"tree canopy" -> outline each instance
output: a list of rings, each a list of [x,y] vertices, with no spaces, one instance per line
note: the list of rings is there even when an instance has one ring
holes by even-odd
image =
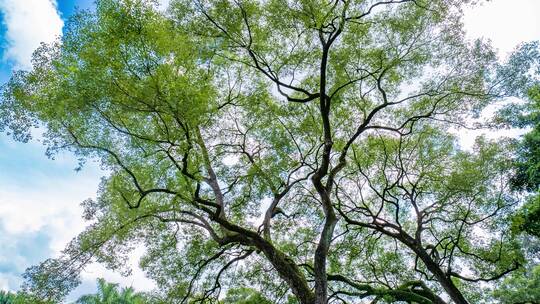
[[[526,258],[508,220],[519,205],[520,196],[512,189],[510,143],[480,138],[471,151],[461,149],[450,128],[461,126],[504,93],[499,77],[518,79],[513,69],[501,74],[494,51],[486,42],[465,40],[461,20],[463,8],[471,3],[465,0],[332,0],[235,0],[174,0],[166,12],[159,11],[151,0],[99,0],[94,11],[81,11],[67,23],[63,38],[53,45],[42,45],[34,54],[32,71],[16,73],[6,87],[0,107],[0,126],[9,129],[18,140],[28,140],[32,126],[43,126],[49,155],[65,149],[76,154],[82,163],[95,158],[109,174],[102,179],[97,199],[83,202],[89,227],[69,243],[62,255],[27,270],[25,287],[45,299],[60,300],[79,283],[79,272],[93,260],[119,271],[129,272],[128,255],[139,245],[147,249],[139,264],[156,283],[166,303],[217,303],[222,300],[249,303],[251,296],[259,302],[315,304],[338,303],[483,303],[485,283],[499,280],[525,263]]]

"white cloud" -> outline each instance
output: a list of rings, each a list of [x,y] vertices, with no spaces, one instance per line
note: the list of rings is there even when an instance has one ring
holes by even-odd
[[[107,174],[91,161],[79,173],[73,170],[77,164],[76,158],[68,153],[60,153],[54,160],[48,160],[43,154],[43,147],[36,139],[26,144],[19,143],[0,135],[0,290],[17,290],[22,281],[21,274],[27,267],[35,265],[49,257],[57,257],[70,240],[83,230],[86,224],[81,217],[82,209],[79,203],[88,197],[95,197],[100,177]],[[133,286],[139,291],[155,288],[154,283],[145,277],[144,273],[138,266],[138,261],[144,251],[142,247],[136,249],[131,256],[130,263],[133,269],[132,276],[124,277],[96,263],[90,265],[81,273],[82,285],[69,296],[69,300],[75,300],[82,294],[95,292],[96,278],[101,277],[124,286]]]
[[[138,292],[147,292],[156,288],[156,284],[145,276],[144,272],[138,267],[138,261],[142,254],[143,250],[139,249],[134,252],[130,261],[133,271],[131,275],[127,277],[124,277],[117,273],[107,269],[102,264],[94,263],[85,267],[81,274],[81,284],[74,290],[70,293],[66,299],[66,303],[70,303],[77,300],[82,295],[96,292],[96,284],[97,278],[103,278],[108,282],[119,284],[122,287],[133,287]]]
[[[15,290],[21,282],[21,273],[28,267],[34,265],[51,256],[57,256],[71,238],[84,229],[85,223],[81,217],[82,210],[79,204],[84,199],[95,196],[101,173],[97,167],[90,164],[81,172],[74,172],[77,162],[74,157],[66,154],[60,154],[56,161],[48,160],[43,153],[44,148],[34,141],[29,144],[25,144],[14,142],[7,137],[0,135],[0,245],[0,288]]]
[[[137,291],[150,291],[156,287],[155,282],[147,278],[145,274],[138,265],[141,258],[144,255],[145,251],[144,247],[139,246],[130,253],[129,263],[132,271],[130,276],[125,277],[118,273],[110,271],[100,264],[96,263],[87,266],[81,273],[81,278],[83,282],[90,282],[95,285],[97,278],[103,278],[109,282],[118,283],[123,287],[132,287]],[[79,294],[78,290],[75,290],[70,296],[73,298]],[[78,289],[84,289],[83,285]]]
[[[161,5],[159,6],[165,9],[169,6],[170,2],[170,0],[158,0],[158,4]]]
[[[464,20],[466,32],[469,38],[486,38],[491,40],[494,47],[498,49],[501,56],[507,56],[519,43],[535,40],[540,40],[540,18],[537,17],[540,10],[540,1],[536,0],[493,0],[482,4],[471,9],[466,10]]]
[[[0,277],[0,291],[9,291],[9,283],[7,279],[7,278]]]
[[[79,220],[73,222],[73,217],[79,219],[81,215],[81,210],[78,203],[90,196],[90,191],[83,187],[87,185],[95,192],[97,182],[88,181],[74,176],[73,182],[66,180],[59,181],[54,179],[49,181],[48,185],[37,189],[25,189],[25,187],[20,185],[7,185],[0,190],[0,215],[7,231],[15,234],[25,232],[36,232],[48,225],[57,226],[60,232],[66,228],[76,226],[81,230]],[[51,178],[51,176],[41,175],[36,174],[30,178]],[[68,230],[63,233],[73,234],[73,230]],[[61,227],[68,224],[68,227]]]
[[[15,69],[29,69],[31,66],[31,56],[34,50],[43,42],[48,43],[53,42],[56,38],[62,34],[63,21],[58,13],[57,8],[56,0],[0,0],[0,9],[4,17],[3,21],[7,29],[6,34],[7,47],[4,52],[4,60],[13,62]]]

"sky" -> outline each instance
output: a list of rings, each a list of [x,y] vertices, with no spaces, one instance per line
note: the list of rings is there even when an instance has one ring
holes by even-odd
[[[21,275],[27,267],[34,265],[47,258],[57,256],[71,238],[84,229],[85,224],[81,217],[82,210],[79,204],[85,199],[94,197],[103,172],[95,164],[89,163],[80,171],[74,171],[78,164],[72,154],[60,154],[53,161],[45,156],[45,150],[39,140],[39,134],[27,144],[15,142],[6,134],[0,134],[0,290],[17,290],[22,280]],[[78,9],[92,9],[94,0],[0,0],[0,85],[8,80],[13,70],[31,68],[31,53],[42,42],[52,42],[60,36],[66,20]],[[520,42],[540,40],[540,0],[493,0],[466,11],[464,21],[468,39],[480,38],[489,39],[504,59]],[[82,285],[68,297],[72,301],[82,294],[95,291],[95,280],[99,277],[141,290],[150,290],[154,285],[136,267],[132,276],[124,278],[107,270],[99,265],[93,264],[82,273]],[[463,137],[463,145],[469,145],[475,136],[483,132],[476,132]],[[134,266],[141,252],[137,252],[133,258]],[[498,136],[502,133],[491,133],[490,136]],[[160,1],[167,4],[167,0]]]

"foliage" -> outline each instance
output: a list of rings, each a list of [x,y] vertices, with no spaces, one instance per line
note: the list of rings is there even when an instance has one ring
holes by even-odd
[[[2,291],[0,291],[0,304],[12,304],[14,301],[15,295],[11,293]]]
[[[527,102],[521,105],[511,105],[502,111],[503,117],[509,121],[513,127],[532,127],[530,131],[524,135],[518,143],[517,156],[515,163],[515,172],[512,182],[513,187],[531,192],[525,203],[513,217],[513,230],[518,233],[523,232],[531,236],[540,237],[540,109],[540,85],[537,84],[528,89]],[[537,239],[530,239],[525,236],[526,247],[530,247],[533,257],[524,270],[511,275],[494,291],[494,296],[503,303],[537,303],[540,298],[540,264],[537,256],[539,252]]]
[[[102,278],[97,279],[97,286],[98,290],[96,294],[84,295],[79,298],[75,303],[80,304],[145,304],[149,302],[142,293],[136,293],[132,287],[118,289],[118,284],[108,283]]]
[[[234,304],[232,303],[239,304],[271,304],[272,302],[266,298],[257,291],[253,289],[244,287],[242,288],[232,289],[228,290],[226,296],[221,303],[225,304],[229,304],[227,303]]]
[[[540,140],[540,85],[536,85],[529,90],[528,94],[529,100],[525,106],[519,108],[519,114],[512,121],[513,125],[521,127],[527,126],[532,127],[532,130],[524,135],[518,146],[516,165],[516,172],[512,180],[514,187],[530,191],[537,193],[532,195],[514,218],[514,227],[519,231],[523,231],[535,236],[540,237]]]
[[[55,304],[55,302],[51,301],[44,301],[35,296],[22,291],[15,293],[0,291],[0,304],[26,304],[30,303],[35,304]]]
[[[465,41],[460,21],[465,0],[401,1],[306,0],[232,1],[173,1],[167,13],[156,11],[154,1],[130,0],[100,0],[94,12],[82,12],[71,19],[60,42],[36,50],[31,71],[16,73],[5,89],[0,108],[0,124],[20,140],[28,140],[31,126],[44,125],[48,155],[67,149],[80,157],[82,166],[87,159],[99,159],[109,175],[103,178],[96,200],[82,202],[89,227],[69,243],[61,257],[44,261],[26,271],[26,287],[47,299],[59,300],[79,283],[79,273],[89,262],[97,261],[115,270],[129,272],[127,260],[132,249],[140,245],[147,247],[141,265],[170,303],[218,302],[224,290],[235,301],[249,293],[259,301],[326,304],[329,300],[350,303],[369,301],[429,303],[466,303],[485,283],[498,280],[524,263],[524,255],[510,230],[508,219],[517,204],[507,173],[511,168],[505,142],[478,141],[473,151],[461,151],[449,129],[460,125],[502,94],[494,52],[486,43]],[[502,73],[506,79],[515,77],[512,68]]]
[[[513,216],[513,227],[514,231],[519,232],[524,232],[537,237],[540,237],[540,194],[530,196],[522,208]]]
[[[513,274],[504,280],[500,286],[494,291],[494,296],[503,303],[528,303],[532,304],[539,303],[540,295],[540,265],[538,265],[529,272],[524,274],[520,272]]]
[[[514,187],[531,191],[539,190],[540,184],[540,84],[529,89],[528,95],[529,100],[525,106],[517,108],[521,113],[513,117],[511,122],[514,126],[521,127],[530,127],[533,129],[524,135],[519,145],[518,154],[518,158],[516,161],[516,174],[513,180]],[[513,112],[514,115],[518,113]]]
[[[524,102],[509,104],[500,111],[497,119],[502,122],[512,127],[524,128],[526,127],[531,129],[515,143],[514,170],[511,182],[513,188],[523,191],[525,196],[524,203],[512,217],[512,229],[514,233],[520,235],[522,246],[527,257],[527,261],[522,270],[512,274],[497,287],[492,295],[502,303],[537,303],[540,298],[539,289],[540,262],[539,258],[540,248],[540,124],[540,87],[538,76],[540,76],[540,56],[538,42],[523,45],[511,56],[510,61],[520,62],[518,69],[522,71],[522,85],[508,86],[527,94],[516,94],[525,98]]]

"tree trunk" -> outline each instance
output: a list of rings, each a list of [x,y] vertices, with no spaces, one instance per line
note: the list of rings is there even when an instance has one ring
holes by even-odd
[[[429,255],[423,248],[414,247],[413,249],[428,269],[435,277],[453,301],[457,304],[468,304],[468,302],[465,298],[461,292],[455,285],[449,276],[446,275],[439,266]]]
[[[332,238],[334,229],[337,222],[336,216],[332,214],[329,216],[327,216],[323,230],[321,234],[321,238],[317,247],[314,258],[315,292],[315,304],[327,304],[328,298],[328,282],[326,268],[327,257],[329,248]]]
[[[234,242],[238,242],[249,246],[253,246],[260,250],[275,269],[280,277],[285,281],[301,304],[315,304],[315,296],[308,284],[306,279],[301,271],[294,261],[278,249],[274,247],[272,243],[266,240],[255,232],[243,228],[231,223],[224,219],[219,217],[214,218],[221,226],[236,233],[232,238]]]

